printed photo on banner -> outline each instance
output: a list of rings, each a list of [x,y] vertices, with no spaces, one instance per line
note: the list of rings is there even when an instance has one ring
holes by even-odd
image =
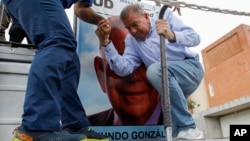
[[[143,64],[131,74],[125,77],[117,76],[109,67],[106,61],[102,48],[100,48],[99,41],[95,34],[96,26],[77,20],[77,29],[78,53],[81,64],[81,76],[78,91],[83,104],[89,119],[94,129],[104,134],[107,134],[111,136],[111,140],[135,140],[153,140],[155,139],[160,140],[166,137],[163,126],[163,120],[160,101],[158,93],[146,79],[146,68]],[[97,13],[110,20],[112,27],[110,35],[110,39],[119,53],[119,54],[123,54],[125,46],[124,45],[124,40],[128,32],[119,18],[120,11],[124,6],[137,2],[133,0],[95,0],[94,3],[93,8]],[[160,8],[154,5],[139,3],[152,17],[155,13],[159,12]]]

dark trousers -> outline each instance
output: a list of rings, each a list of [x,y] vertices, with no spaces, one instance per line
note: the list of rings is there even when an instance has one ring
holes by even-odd
[[[69,127],[79,128],[90,125],[84,109],[78,96],[77,91],[80,73],[80,66],[79,59],[76,53],[76,41],[70,23],[60,0],[4,0],[4,2],[11,15],[13,20],[17,20],[30,38],[34,46],[35,46],[39,49],[32,62],[28,78],[27,88],[24,105],[24,111],[22,123],[23,126],[30,130],[48,130],[46,131],[59,130],[61,127],[60,121],[62,124],[62,128]]]
[[[29,39],[27,35],[23,29],[22,28],[20,24],[16,23],[12,23],[12,24],[9,30],[9,41],[20,43],[22,43],[23,39],[26,38],[28,43],[28,44],[32,44],[32,43]]]

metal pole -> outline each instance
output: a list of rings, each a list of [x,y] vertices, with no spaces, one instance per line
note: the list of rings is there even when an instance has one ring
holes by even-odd
[[[166,131],[167,141],[172,141],[172,127],[171,110],[170,97],[169,92],[168,75],[167,64],[167,60],[165,39],[163,35],[160,35],[160,43],[161,57],[161,61],[162,79],[162,87],[163,91],[162,100],[162,108],[164,121],[163,122],[166,129]],[[162,19],[164,14],[168,7],[167,5],[163,5],[163,6],[160,11],[159,15],[159,19]]]
[[[0,0],[0,28],[2,28],[2,21],[3,17],[4,7],[2,0]]]

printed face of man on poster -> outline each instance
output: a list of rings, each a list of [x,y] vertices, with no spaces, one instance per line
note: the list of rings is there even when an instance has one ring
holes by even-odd
[[[162,124],[161,107],[159,100],[159,96],[157,92],[146,78],[146,68],[143,64],[136,70],[132,74],[125,77],[120,77],[115,74],[109,67],[105,60],[104,52],[103,54],[101,49],[100,52],[102,57],[96,56],[94,60],[94,65],[97,77],[100,85],[104,93],[106,93],[113,108],[102,112],[91,115],[89,115],[89,119],[92,125],[139,125],[152,124],[156,125],[158,124]],[[110,35],[110,39],[119,53],[123,54],[125,46],[124,40],[128,32],[118,17],[116,16],[108,18],[111,22],[112,26],[112,30]]]

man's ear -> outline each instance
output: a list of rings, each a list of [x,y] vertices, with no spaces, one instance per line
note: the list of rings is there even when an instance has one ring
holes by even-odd
[[[148,19],[149,19],[149,14],[145,12],[143,13],[145,18]]]
[[[96,75],[98,79],[100,85],[104,93],[106,93],[106,83],[104,69],[103,63],[103,59],[101,57],[97,56],[94,58],[94,64]]]

